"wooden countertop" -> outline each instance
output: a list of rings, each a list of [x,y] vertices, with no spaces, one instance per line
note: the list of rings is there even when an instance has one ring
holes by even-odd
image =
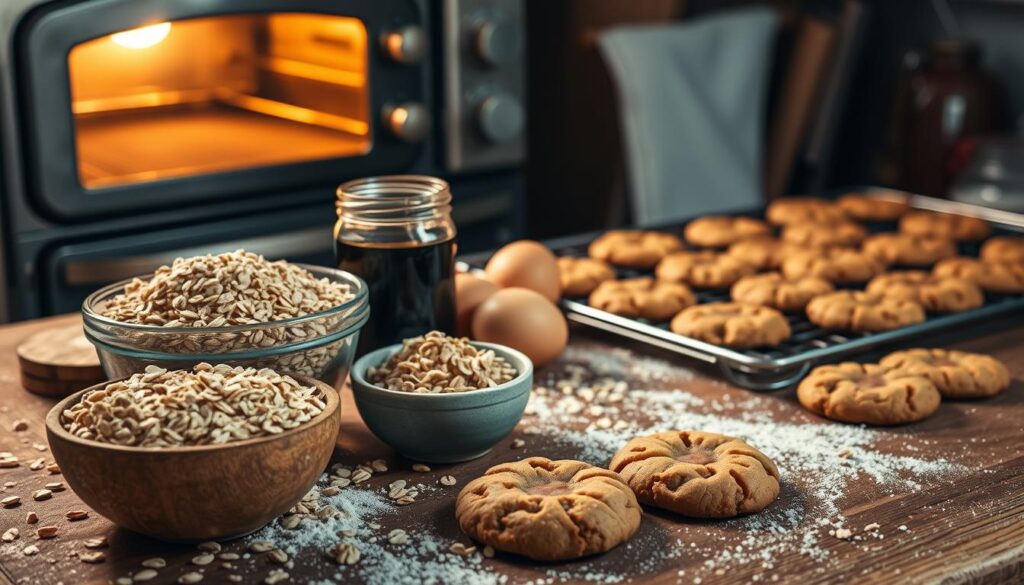
[[[301,530],[291,534],[278,527],[256,535],[282,538],[278,544],[293,552],[287,583],[356,582],[383,583],[462,582],[497,583],[549,582],[766,583],[1020,583],[1024,576],[1024,317],[1016,315],[997,325],[1001,330],[963,330],[929,343],[994,354],[1010,366],[1014,380],[1010,390],[989,401],[945,402],[936,415],[916,425],[876,430],[827,422],[800,409],[791,390],[762,395],[730,387],[705,367],[685,358],[580,328],[573,329],[570,347],[558,362],[537,371],[536,384],[550,388],[510,438],[480,460],[419,473],[372,436],[362,424],[347,389],[343,393],[344,424],[334,460],[352,465],[384,457],[390,470],[348,490],[366,505],[348,510],[355,515],[372,512],[367,524],[381,536],[377,543],[365,544],[362,562],[339,568],[322,551],[339,537]],[[586,457],[603,466],[615,442],[628,431],[676,423],[740,433],[777,459],[784,475],[781,498],[762,514],[721,522],[693,521],[650,510],[633,540],[607,554],[573,563],[537,564],[499,553],[497,557],[443,555],[451,542],[470,543],[453,522],[454,498],[461,486],[493,464],[529,456]],[[43,418],[54,401],[32,395],[20,388],[14,349],[20,340],[43,328],[71,322],[78,317],[67,316],[0,327],[0,449],[19,456],[20,467],[0,470],[0,483],[13,482],[0,496],[21,495],[21,506],[0,510],[0,532],[16,526],[21,538],[0,544],[0,572],[11,583],[108,583],[142,570],[141,560],[158,556],[168,561],[151,583],[172,583],[190,570],[196,547],[158,542],[116,527],[94,513],[85,521],[67,522],[65,511],[87,508],[69,489],[41,502],[32,501],[31,492],[62,477],[28,469],[33,458],[46,457]],[[559,379],[575,374],[584,385],[619,382],[628,387],[626,401],[591,411],[571,408],[578,394],[555,388]],[[246,583],[260,583],[277,566],[255,555],[203,568],[204,583],[222,583],[235,573]],[[386,506],[386,484],[400,478],[431,485],[409,507]],[[85,538],[107,537],[106,562],[88,565],[77,558]],[[381,545],[390,529],[402,527],[410,533],[409,546]],[[38,540],[34,529],[47,523],[60,526],[56,539]],[[224,543],[224,551],[245,554],[247,539]],[[455,476],[456,487],[439,485],[441,475]],[[11,430],[17,419],[30,421],[27,431]],[[37,512],[40,524],[25,524],[28,511]],[[24,547],[37,545],[39,554],[25,556]],[[526,442],[522,448],[512,448],[513,438]]]

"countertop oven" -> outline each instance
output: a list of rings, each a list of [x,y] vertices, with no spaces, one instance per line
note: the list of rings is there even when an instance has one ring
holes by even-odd
[[[4,250],[8,319],[38,316],[73,308],[88,288],[172,258],[177,252],[220,251],[241,243],[270,255],[330,263],[334,186],[350,178],[381,174],[414,173],[441,175],[452,182],[463,247],[490,246],[514,234],[519,225],[520,169],[524,157],[523,116],[523,7],[520,0],[6,0],[0,4],[0,86],[3,169]]]

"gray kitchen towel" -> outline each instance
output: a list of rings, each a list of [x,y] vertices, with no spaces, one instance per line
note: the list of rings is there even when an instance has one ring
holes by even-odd
[[[751,7],[668,25],[623,26],[608,30],[599,40],[599,46],[617,87],[631,203],[635,221],[644,224],[753,206],[762,201],[761,175],[765,96],[777,19],[775,12],[766,7]]]

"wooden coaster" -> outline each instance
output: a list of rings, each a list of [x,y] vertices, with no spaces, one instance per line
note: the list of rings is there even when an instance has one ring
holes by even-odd
[[[92,344],[85,338],[80,323],[46,330],[31,336],[18,345],[17,352],[23,385],[28,391],[49,396],[62,396],[106,380],[98,356]]]

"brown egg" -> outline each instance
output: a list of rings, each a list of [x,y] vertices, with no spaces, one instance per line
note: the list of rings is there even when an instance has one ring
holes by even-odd
[[[505,345],[518,350],[527,355],[536,366],[541,366],[558,356],[566,346],[568,335],[568,327],[564,316],[552,302],[535,291],[520,287],[513,287],[500,290],[489,297],[476,309],[472,323],[473,339]]]
[[[460,336],[472,336],[472,317],[479,305],[489,297],[501,289],[496,284],[468,273],[458,273],[455,277],[456,319],[456,333]]]
[[[561,297],[560,277],[555,256],[548,248],[538,242],[530,240],[520,240],[509,244],[498,250],[487,263],[485,270],[488,279],[502,287],[524,287],[538,292],[554,303]]]

